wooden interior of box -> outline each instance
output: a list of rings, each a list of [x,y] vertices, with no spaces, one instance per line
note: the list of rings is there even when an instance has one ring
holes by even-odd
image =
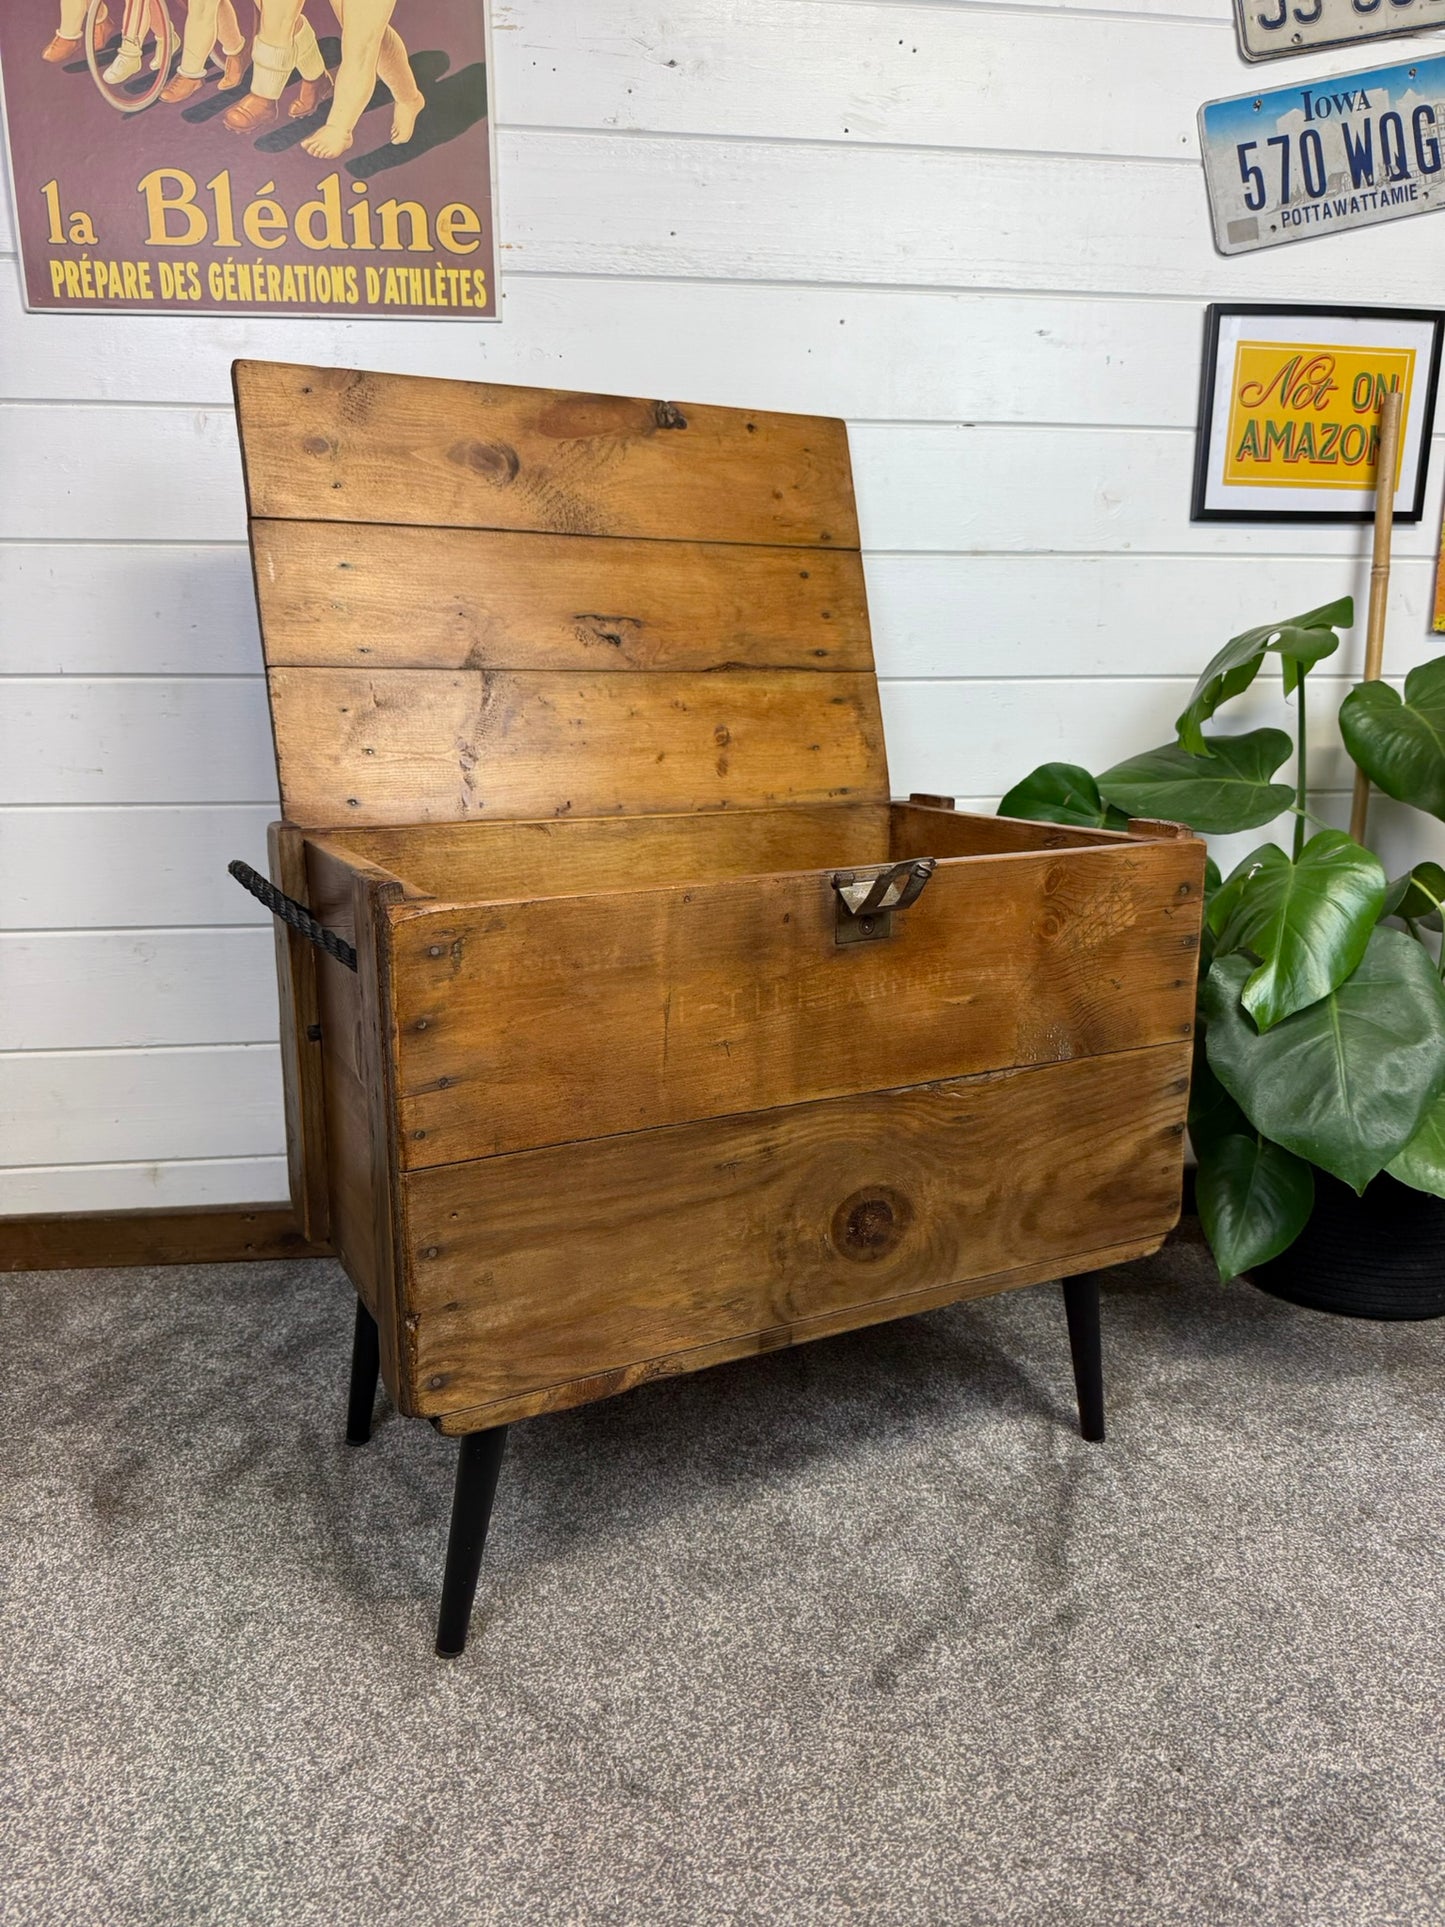
[[[399,880],[409,896],[465,902],[643,889],[778,873],[876,866],[924,856],[947,859],[1053,849],[1100,847],[1130,840],[1122,835],[903,804],[834,804],[729,812],[351,828],[344,825],[314,841],[347,851]]]

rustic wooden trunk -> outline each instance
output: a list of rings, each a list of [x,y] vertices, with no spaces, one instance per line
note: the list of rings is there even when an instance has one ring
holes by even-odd
[[[271,835],[273,881],[356,947],[355,972],[278,925],[291,1186],[309,1236],[331,1239],[377,1328],[382,1376],[394,1404],[464,1438],[673,1373],[1149,1253],[1178,1214],[1204,847],[1174,825],[1134,823],[1126,835],[965,815],[938,798],[891,803],[844,426],[829,419],[242,362],[234,372],[284,818]],[[925,857],[937,864],[911,907],[859,918],[834,880]]]

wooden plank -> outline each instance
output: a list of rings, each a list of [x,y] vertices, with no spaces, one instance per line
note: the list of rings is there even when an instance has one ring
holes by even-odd
[[[1188,1042],[972,1080],[884,1092],[415,1172],[405,1180],[418,1410],[432,1416],[522,1396],[720,1343],[799,1326],[929,1289],[953,1289],[1024,1266],[1058,1267],[1099,1246],[1160,1240],[1179,1214]]]
[[[226,864],[236,856],[265,871],[267,826],[275,805],[249,806],[170,805],[162,807],[0,807],[0,873],[6,881],[0,896],[0,929],[25,931],[133,927],[265,925],[268,915],[227,875]]]
[[[1095,771],[1175,737],[1175,720],[1188,700],[1193,680],[1144,677],[1074,680],[1066,677],[983,681],[891,681],[879,686],[892,767],[907,774],[909,789],[952,792],[964,772],[970,790],[997,798],[1039,763],[1054,760],[1083,764]],[[1353,681],[1349,676],[1316,672],[1311,677],[1307,728],[1310,780],[1322,793],[1348,787],[1352,767],[1341,746],[1338,710]],[[1269,726],[1295,734],[1294,704],[1285,700],[1278,675],[1266,673],[1228,709],[1224,723],[1228,734]]]
[[[1069,1275],[1105,1269],[1151,1255],[1164,1241],[1160,1236],[1074,1254],[1066,1263],[1057,1261],[1023,1266],[958,1284],[932,1287],[809,1320],[735,1337],[689,1351],[640,1362],[628,1367],[446,1414],[433,1421],[444,1436],[461,1436],[614,1396],[655,1381],[889,1321]]]
[[[131,929],[0,934],[0,1051],[272,1042],[276,1031],[275,976],[269,932],[258,928],[167,930]]]
[[[330,1256],[329,1246],[309,1240],[288,1206],[258,1206],[239,1209],[227,1205],[186,1209],[30,1215],[0,1219],[0,1273],[115,1267],[223,1263]]]
[[[723,29],[713,0],[532,0],[509,39],[505,92],[507,127],[561,127],[914,146],[1198,158],[1193,117],[1199,100],[1239,91],[1239,58],[1227,9],[1207,20],[1092,17],[957,5],[833,4],[820,20],[817,0],[753,0],[745,33]],[[1047,115],[1020,113],[1020,103],[1037,94],[1051,103]],[[599,69],[626,77],[627,86],[598,87]],[[1128,108],[1121,112],[1121,76],[1129,77]]]
[[[133,679],[33,678],[8,678],[0,719],[0,804],[142,802],[270,803],[273,817],[276,785],[262,678]]]
[[[371,365],[404,371],[422,364],[434,375],[507,381],[535,380],[537,341],[547,341],[561,378],[623,393],[700,389],[719,401],[845,416],[848,420],[1011,421],[1193,427],[1197,398],[1175,372],[1200,351],[1197,304],[1037,294],[643,281],[613,275],[592,277],[583,291],[569,275],[512,275],[505,290],[506,326],[486,332],[415,321],[368,320],[364,340]],[[235,313],[224,320],[154,311],[105,317],[106,355],[96,356],[90,331],[71,317],[36,315],[7,342],[6,388],[13,400],[128,401],[230,408],[234,356],[264,356],[275,350],[276,319]],[[356,322],[317,316],[305,322],[306,352],[320,362],[342,364],[355,350]],[[22,309],[15,261],[0,259],[0,310]]]
[[[892,805],[890,855],[893,861],[931,856],[940,858],[1003,854],[1020,850],[1060,850],[1115,845],[1128,839],[1125,832],[1097,831],[956,810],[951,807],[926,806],[914,802]]]
[[[194,1158],[269,1157],[281,1153],[285,1142],[279,1055],[275,1044],[256,1045],[128,1050],[21,1051],[0,1056],[0,1167],[147,1161]]]
[[[1338,269],[1327,250],[1291,247],[1226,258],[1218,255],[1198,214],[1200,182],[1182,128],[1178,160],[792,142],[530,130],[503,135],[498,147],[502,177],[515,183],[507,202],[508,245],[532,272],[962,288],[976,287],[1167,295],[1193,300],[1338,299]],[[1361,285],[1387,287],[1401,305],[1430,306],[1440,288],[1431,249],[1376,227],[1353,232],[1351,266]],[[999,210],[1027,210],[1026,218],[999,218]]]
[[[833,803],[776,809],[611,818],[567,818],[345,829],[345,845],[433,897],[454,902],[631,889],[796,869],[884,862],[888,853],[888,807],[882,804]]]
[[[870,553],[866,558],[870,621],[883,669],[891,677],[1011,676],[1104,676],[1138,666],[1120,639],[1149,632],[1148,670],[1157,675],[1194,675],[1211,641],[1237,632],[1261,606],[1285,614],[1348,593],[1363,607],[1368,584],[1369,555],[1271,558],[1266,582],[1256,555],[1157,556],[1128,551],[1108,554]],[[0,547],[0,672],[19,675],[224,674],[259,672],[261,660],[249,559],[236,545],[137,547],[33,544]],[[1436,559],[1424,554],[1398,559],[1392,570],[1388,662],[1405,670],[1431,655]],[[384,581],[350,604],[383,629],[379,648],[412,646],[393,620]],[[447,634],[447,611],[408,590],[411,621]],[[819,552],[800,566],[850,575],[858,567],[852,553]],[[775,626],[778,653],[808,625],[801,607]],[[1192,612],[1189,624],[1158,626],[1158,610],[1173,598]],[[553,543],[553,539],[451,533],[450,541]],[[632,544],[573,539],[564,546],[609,555]],[[301,535],[311,524],[257,524],[257,535]],[[330,598],[318,587],[310,600],[323,624]],[[294,607],[309,625],[307,592],[298,584]],[[577,599],[576,611],[608,610],[608,601]],[[779,553],[726,547],[724,556]],[[838,606],[821,598],[811,613],[818,628],[820,609]],[[157,598],[166,609],[166,621],[155,621]],[[433,539],[412,531],[401,542]],[[689,577],[678,593],[692,597]]]
[[[852,431],[860,516],[868,549],[993,553],[1230,555],[1268,557],[1310,555],[1355,558],[1368,551],[1358,526],[1194,524],[1184,518],[1193,463],[1193,434],[1126,429],[1112,434],[1082,427],[959,426],[953,428],[865,425]],[[1401,555],[1430,555],[1438,534],[1445,439],[1435,438],[1429,501],[1423,522],[1399,529]],[[1272,597],[1263,568],[1251,608],[1260,593]],[[1244,610],[1227,635],[1255,620]],[[878,657],[886,674],[890,666],[881,649]],[[1061,626],[1057,608],[1051,626]]]
[[[272,666],[592,670],[712,670],[741,666],[870,671],[873,667],[861,560],[852,550],[803,555],[787,548],[347,524],[257,520],[252,529],[267,659]]]
[[[1040,551],[1120,554],[1359,557],[1363,545],[1358,526],[1190,524],[1177,506],[1189,498],[1193,434],[1176,428],[984,424],[959,423],[868,423],[851,431],[860,509],[870,550],[1022,554]],[[246,518],[236,479],[235,424],[230,410],[55,408],[19,403],[0,410],[0,521],[16,540],[44,541],[62,527],[72,540],[176,542],[245,540]],[[1425,520],[1396,530],[1398,556],[1432,557],[1438,544],[1445,436],[1436,438]],[[117,489],[112,460],[98,460],[98,451],[114,452],[123,420],[123,444],[113,458],[147,477],[146,489]],[[1408,240],[1410,222],[1396,222],[1354,237],[1395,232]],[[1308,247],[1264,251],[1265,256],[1310,255]],[[969,349],[966,325],[959,336],[959,356]],[[961,657],[969,631],[958,617]]]
[[[587,896],[498,905],[409,907],[396,913],[393,933],[403,1162],[417,1167],[785,1104],[1157,1044],[1191,1032],[1204,845],[1193,841],[946,860],[887,941],[839,946],[827,874],[788,875],[610,895],[604,908]]]
[[[583,672],[282,669],[269,673],[281,786],[288,819],[310,825],[696,810],[887,796],[887,774],[875,679],[866,673],[741,670],[718,674],[657,672],[644,676]]]
[[[859,546],[845,427],[840,421],[654,400],[239,361],[234,374],[250,513],[254,516],[852,548]]]
[[[358,968],[354,973],[323,955],[317,975],[321,1027],[330,1235],[348,1273],[378,1324],[382,1379],[399,1412],[412,1412],[408,1340],[399,1303],[401,1222],[397,1154],[390,946],[386,939],[386,919],[404,902],[403,886],[362,864],[350,870],[337,854],[307,844],[307,866],[316,914],[354,939]],[[351,902],[345,910],[335,897],[348,894]]]
[[[279,1009],[279,1039],[283,1078],[289,1187],[293,1209],[306,1238],[324,1243],[329,1237],[329,1187],[316,947],[275,917],[273,940]],[[270,879],[284,894],[305,903],[308,891],[305,837],[291,825],[272,824],[268,837]]]
[[[880,660],[890,678],[951,678],[966,664],[970,676],[991,680],[1032,675],[1057,679],[1119,676],[1145,669],[1156,676],[1195,675],[1212,647],[1251,624],[1251,608],[1285,615],[1349,594],[1364,608],[1368,588],[1369,556],[1363,552],[1347,559],[1273,557],[1264,565],[1257,556],[1045,555],[877,554],[866,557],[871,619]],[[1436,573],[1432,557],[1403,558],[1392,568],[1389,655],[1391,668],[1407,669],[1439,652],[1429,631]],[[1189,610],[1189,622],[1160,624],[1159,610],[1172,605]],[[967,611],[965,637],[949,611]],[[1132,640],[1148,635],[1147,661]],[[1353,663],[1355,645],[1346,641],[1346,660]]]
[[[270,1157],[169,1159],[164,1161],[27,1165],[0,1168],[0,1219],[23,1215],[51,1217],[76,1213],[192,1208],[213,1204],[249,1208],[253,1201],[261,1201],[269,1208],[287,1209],[288,1175],[284,1155]]]
[[[87,546],[60,541],[0,546],[0,673],[46,675],[258,675],[263,667],[257,632],[251,571],[244,549],[230,544],[167,545],[160,549],[116,543]],[[115,420],[105,452],[96,451],[102,461],[122,442],[123,430]]]

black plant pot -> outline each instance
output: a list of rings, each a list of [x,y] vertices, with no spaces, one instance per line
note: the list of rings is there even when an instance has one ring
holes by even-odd
[[[1421,1320],[1445,1316],[1445,1200],[1409,1187],[1382,1172],[1359,1197],[1350,1187],[1317,1169],[1315,1173],[1315,1208],[1303,1233],[1284,1253],[1249,1273],[1252,1282],[1267,1293],[1301,1306],[1347,1316],[1384,1320]]]

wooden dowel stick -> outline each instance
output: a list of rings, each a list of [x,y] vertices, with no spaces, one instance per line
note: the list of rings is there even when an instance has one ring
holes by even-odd
[[[1367,624],[1364,679],[1379,680],[1382,675],[1398,455],[1403,399],[1401,391],[1392,389],[1383,401],[1375,499],[1374,537]],[[1367,825],[1370,784],[1365,772],[1356,770],[1349,832],[1356,843],[1364,840]]]

